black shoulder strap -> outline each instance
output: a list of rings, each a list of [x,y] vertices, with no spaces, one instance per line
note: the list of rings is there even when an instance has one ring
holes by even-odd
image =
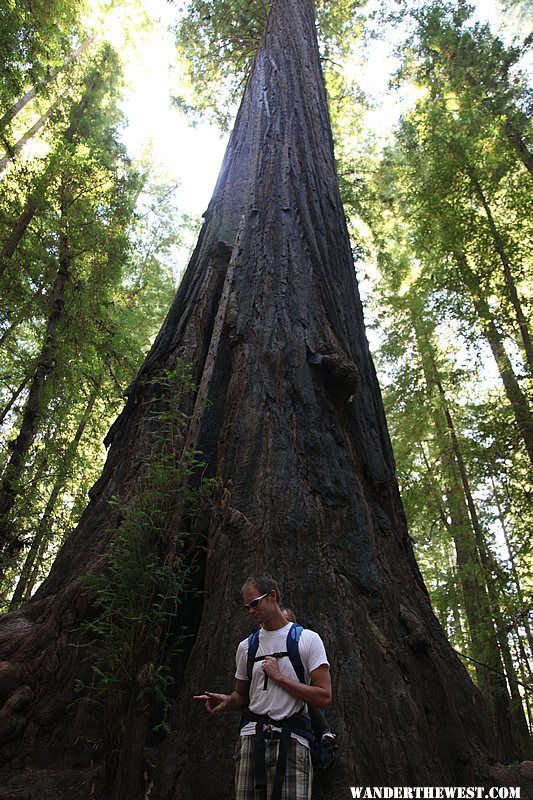
[[[256,656],[259,644],[259,628],[249,635],[248,640],[247,665],[247,669],[248,681],[251,682],[252,678],[252,674],[253,666]]]

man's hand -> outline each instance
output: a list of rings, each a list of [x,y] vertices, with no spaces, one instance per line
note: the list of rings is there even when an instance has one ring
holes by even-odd
[[[331,704],[332,697],[331,686],[331,681],[328,664],[321,665],[310,672],[311,684],[305,684],[286,675],[279,670],[276,658],[270,656],[264,659],[263,670],[265,674],[291,695],[300,699],[309,705],[321,708],[328,708]]]
[[[193,696],[193,699],[204,702],[206,710],[211,714],[216,714],[225,711],[232,711],[241,710],[247,706],[248,700],[249,682],[237,679],[234,690],[231,695],[220,693],[215,693],[207,691],[204,694]]]
[[[207,691],[202,695],[193,696],[193,699],[205,702],[205,707],[208,712],[212,714],[220,713],[227,708],[231,700],[231,695],[211,692]]]
[[[262,669],[265,674],[275,682],[276,682],[283,676],[279,669],[278,663],[278,659],[272,656],[266,656],[263,661]]]

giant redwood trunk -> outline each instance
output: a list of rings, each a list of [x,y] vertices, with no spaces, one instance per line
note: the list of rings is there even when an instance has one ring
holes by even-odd
[[[176,683],[169,733],[164,740],[149,740],[157,764],[155,796],[165,800],[231,798],[232,752],[238,720],[230,714],[213,719],[190,700],[193,692],[232,689],[236,644],[249,631],[238,590],[247,574],[267,571],[277,576],[300,620],[323,635],[331,659],[335,701],[330,717],[340,736],[340,764],[316,785],[315,798],[344,797],[350,784],[487,784],[494,743],[481,698],[451,649],[432,612],[407,533],[378,385],[367,345],[349,241],[338,190],[330,128],[316,42],[312,0],[275,0],[196,250],[165,323],[129,393],[126,407],[109,434],[109,458],[77,530],[69,538],[44,585],[26,607],[6,617],[0,633],[1,689],[7,701],[0,724],[5,739],[3,781],[12,788],[39,786],[39,797],[108,797],[113,780],[111,748],[104,746],[107,720],[98,705],[81,695],[73,706],[75,680],[86,680],[91,658],[76,646],[80,621],[95,611],[77,582],[80,575],[97,567],[118,523],[118,507],[108,505],[111,496],[131,497],[156,421],[150,409],[156,378],[182,358],[192,363],[194,379],[209,402],[195,404],[189,441],[203,451],[209,473],[224,486],[206,524],[189,537],[187,547],[196,564],[195,584],[201,591],[185,602],[179,623],[189,630],[180,656],[172,661]],[[124,736],[132,746],[121,748],[121,772],[135,776],[127,800],[142,796],[136,709],[124,704]]]

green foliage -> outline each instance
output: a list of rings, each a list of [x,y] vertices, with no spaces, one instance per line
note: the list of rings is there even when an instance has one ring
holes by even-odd
[[[187,75],[189,85],[173,98],[176,105],[188,113],[192,119],[207,118],[227,130],[234,114],[268,17],[271,0],[191,0],[176,28],[177,53],[182,75]],[[355,39],[360,33],[359,9],[364,4],[359,0],[331,0],[317,3],[317,18],[324,62],[326,70],[343,71],[335,60],[346,56]]]
[[[80,18],[87,5],[86,0],[15,0],[6,0],[0,10],[0,61],[2,68],[0,79],[0,109],[3,114],[13,100],[17,100],[30,85],[34,85],[43,79],[57,66],[62,64],[71,53],[79,37],[80,29]]]
[[[517,67],[521,48],[507,48],[485,27],[472,23],[466,3],[419,3],[412,14],[416,25],[404,52],[401,80],[415,82],[417,101],[399,123],[395,141],[381,156],[367,155],[364,181],[352,188],[349,207],[364,220],[373,237],[366,250],[374,253],[377,269],[369,304],[380,338],[377,360],[398,471],[398,479],[415,548],[437,614],[456,647],[467,655],[483,652],[494,633],[493,620],[501,619],[498,646],[503,657],[515,648],[511,637],[500,632],[512,630],[524,646],[528,631],[525,619],[531,552],[531,467],[516,416],[516,395],[509,392],[509,377],[525,396],[530,386],[527,353],[519,325],[520,304],[527,310],[532,287],[526,264],[530,226],[526,200],[531,179],[525,154],[530,135],[522,112],[527,91]],[[491,612],[477,623],[466,607],[475,605],[476,586],[490,592]],[[514,669],[528,668],[522,653],[514,652]],[[507,362],[504,384],[502,364]]]
[[[267,18],[269,5],[268,0],[253,0],[247,3],[236,0],[192,0],[187,7],[187,13],[180,21],[176,29],[177,52],[181,67],[188,73],[190,84],[190,92],[174,97],[175,105],[192,114],[208,115],[224,129],[228,128],[236,100],[242,92],[243,81],[250,68]]]
[[[29,596],[47,572],[66,532],[75,525],[85,504],[88,490],[99,474],[106,454],[101,442],[122,404],[122,396],[158,329],[173,297],[175,280],[171,264],[174,251],[181,245],[180,214],[172,200],[175,189],[152,174],[150,164],[135,168],[118,138],[122,120],[118,105],[122,89],[120,62],[115,52],[105,45],[71,73],[70,97],[63,101],[46,136],[49,148],[31,160],[15,162],[3,178],[0,200],[0,249],[4,247],[29,209],[29,220],[11,255],[3,260],[0,278],[0,404],[3,410],[0,438],[0,469],[6,465],[24,417],[29,390],[46,346],[53,347],[53,359],[41,392],[35,437],[23,457],[22,469],[16,483],[16,498],[7,523],[17,540],[17,551],[7,558],[4,585],[6,599],[17,586],[17,604]],[[68,268],[61,315],[53,340],[47,336],[48,324],[54,308],[53,289],[58,272],[61,240],[67,242]]]
[[[194,389],[188,367],[180,362],[176,368],[153,381],[154,394],[150,416],[153,423],[153,434],[149,449],[149,458],[128,498],[112,500],[120,521],[105,554],[105,564],[81,579],[84,588],[94,599],[95,616],[83,623],[85,642],[95,659],[92,665],[93,680],[90,688],[98,692],[132,693],[140,701],[151,695],[166,704],[166,692],[171,680],[166,663],[183,641],[176,633],[176,618],[188,589],[188,574],[193,566],[182,556],[187,534],[183,528],[209,496],[209,482],[201,482],[199,488],[191,488],[190,477],[202,470],[202,464],[196,452],[183,452],[183,442],[189,418],[182,410],[182,399]]]

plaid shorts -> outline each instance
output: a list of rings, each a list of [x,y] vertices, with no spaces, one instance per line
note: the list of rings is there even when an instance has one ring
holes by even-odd
[[[303,745],[295,739],[291,737],[289,744],[285,777],[282,789],[281,800],[311,800],[313,772],[309,748]],[[259,790],[255,791],[253,745],[254,737],[249,735],[239,737],[235,752],[235,778],[236,800],[264,800],[264,796]],[[265,740],[265,760],[267,783],[267,792],[266,797],[270,798],[275,774],[279,747],[279,740]]]

